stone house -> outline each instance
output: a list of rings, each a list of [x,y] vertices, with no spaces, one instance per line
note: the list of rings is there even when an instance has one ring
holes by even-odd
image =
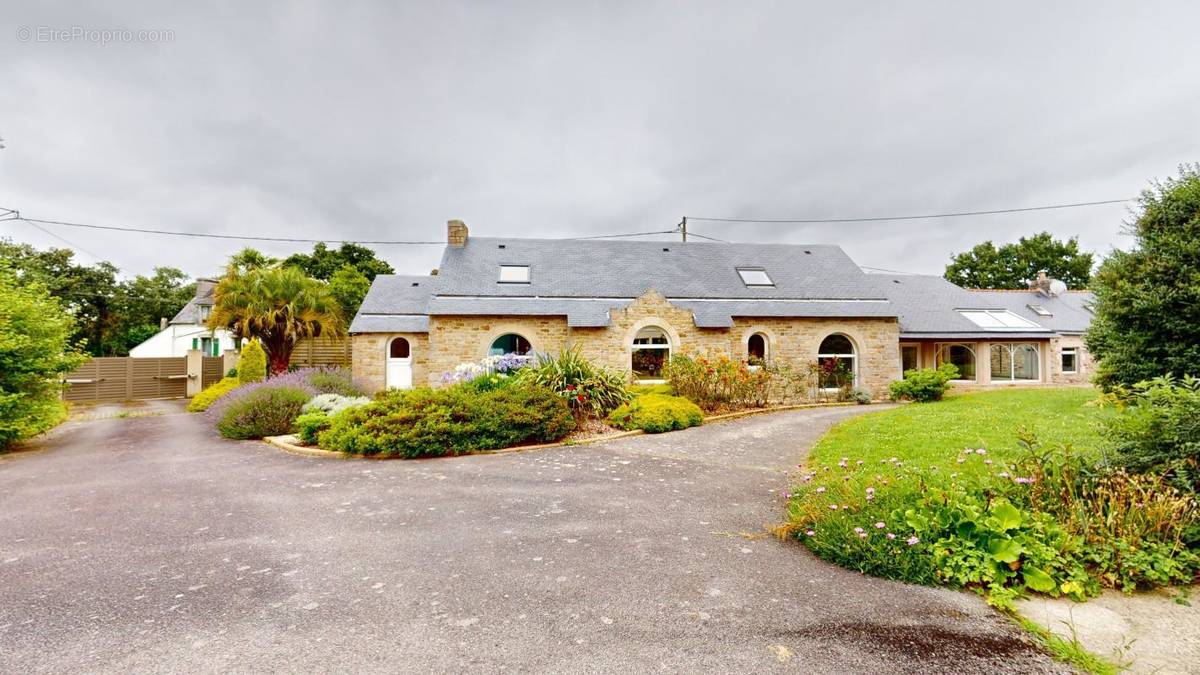
[[[882,397],[904,368],[933,365],[945,359],[964,364],[964,373],[980,385],[1001,381],[994,374],[1015,358],[1023,362],[1013,381],[1060,382],[1083,377],[1086,355],[1076,351],[1073,374],[1052,366],[1067,347],[1080,350],[1074,315],[1058,309],[1066,294],[968,292],[937,277],[866,274],[838,246],[644,241],[472,238],[462,221],[449,221],[446,247],[439,268],[431,275],[382,275],[377,277],[350,327],[354,379],[367,390],[438,383],[459,364],[498,354],[556,352],[576,345],[587,358],[641,381],[655,381],[672,352],[716,353],[801,367],[818,363]],[[1022,317],[1031,310],[1013,311],[1027,295],[1060,312],[1058,325]],[[970,345],[971,354],[992,354],[992,344],[1009,345],[993,370],[983,366],[967,370],[961,347]],[[1014,345],[1033,344],[1037,368],[1029,371],[1027,351]],[[1013,330],[994,316],[1020,327]]]

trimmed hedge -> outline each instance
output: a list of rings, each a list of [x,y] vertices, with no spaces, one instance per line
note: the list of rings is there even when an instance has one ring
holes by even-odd
[[[610,424],[619,428],[627,430],[640,429],[648,433],[660,433],[700,425],[703,421],[703,413],[697,405],[686,398],[659,394],[647,394],[638,397],[614,410],[608,418]]]
[[[202,391],[191,399],[187,406],[187,412],[202,412],[206,410],[221,397],[240,386],[240,380],[235,376],[227,376]]]
[[[265,380],[267,373],[267,361],[266,354],[258,340],[250,340],[242,349],[238,365],[238,377],[241,384],[246,384]]]
[[[302,388],[282,386],[264,386],[249,393],[226,407],[222,412],[217,428],[223,436],[233,439],[253,439],[292,433],[294,420],[300,416],[302,407],[311,399],[310,393]]]
[[[458,386],[439,389],[385,390],[372,403],[342,411],[331,418],[330,428],[318,434],[319,445],[324,449],[357,454],[412,458],[466,454],[482,450],[505,448],[525,443],[540,443],[558,440],[575,429],[575,420],[564,398],[548,388],[529,386],[509,386],[483,392]]]
[[[941,400],[951,381],[960,375],[957,367],[949,363],[944,363],[938,368],[912,369],[905,372],[903,380],[893,381],[889,388],[892,400],[903,400],[907,399],[919,402],[929,402]]]

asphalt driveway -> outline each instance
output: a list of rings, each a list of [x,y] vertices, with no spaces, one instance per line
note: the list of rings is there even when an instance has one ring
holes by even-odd
[[[835,408],[772,414],[659,436],[641,436],[600,445],[425,461],[338,461],[290,455],[260,443],[217,438],[198,416],[182,414],[69,423],[35,451],[0,457],[0,672],[652,671],[939,672],[1035,672],[1061,669],[1022,640],[1018,631],[972,595],[885,582],[824,564],[799,546],[764,536],[764,527],[780,521],[785,474],[828,426],[865,408]]]

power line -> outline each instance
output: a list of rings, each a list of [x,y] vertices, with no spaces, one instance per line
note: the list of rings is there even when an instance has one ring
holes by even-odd
[[[715,242],[724,243],[730,243],[726,240],[720,239],[708,236],[694,232],[689,230],[688,236],[696,237],[707,240]]]
[[[674,234],[678,232],[677,228],[676,230],[655,231],[649,232],[631,233],[575,237],[567,238],[567,240],[583,240],[602,239],[626,237],[655,235],[666,234]]]
[[[102,230],[200,238],[297,243],[316,243],[333,242],[378,245],[443,245],[445,241],[351,240],[335,238],[321,239],[249,236],[171,231],[141,228],[121,227],[40,219],[18,216],[12,219],[28,222],[79,228]]]
[[[1129,198],[1087,202],[980,211],[957,212],[921,215],[889,216],[854,218],[800,219],[754,219],[732,218],[698,217],[688,216],[687,220],[716,222],[804,224],[870,222],[943,218],[1012,213],[1072,208],[1129,202]]]
[[[881,272],[885,272],[901,274],[906,275],[921,275],[918,273],[891,269],[885,268],[881,268],[859,265],[861,269]]]
[[[92,257],[99,262],[105,262],[105,259],[89,251],[45,228],[35,223],[31,222],[29,224],[45,234],[54,238],[62,242],[73,249],[80,251]]]

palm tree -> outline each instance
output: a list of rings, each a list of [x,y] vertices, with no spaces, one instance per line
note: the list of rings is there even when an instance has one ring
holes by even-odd
[[[222,278],[214,292],[214,305],[207,324],[210,329],[226,328],[240,338],[258,338],[267,354],[270,373],[276,375],[286,372],[295,343],[304,338],[321,336],[334,337],[345,335],[345,323],[339,304],[326,283],[309,277],[300,269],[292,267],[272,267],[244,270],[231,267],[228,273]]]

